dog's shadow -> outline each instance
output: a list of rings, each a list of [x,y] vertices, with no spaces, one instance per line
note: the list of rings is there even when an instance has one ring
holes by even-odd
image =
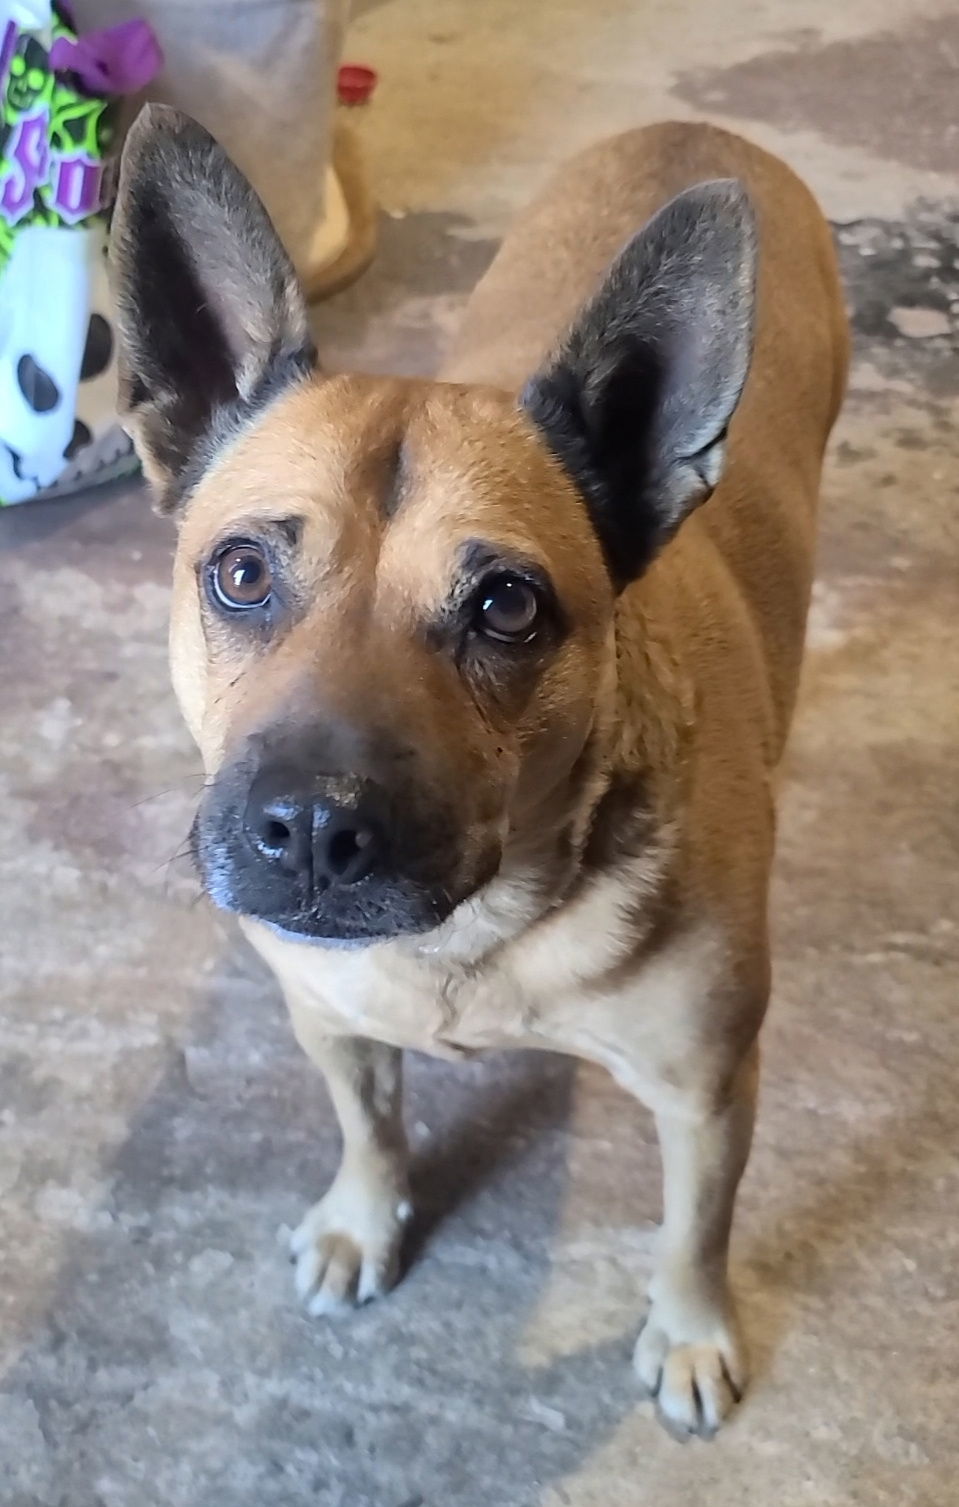
[[[408,1110],[415,1150],[415,1191],[420,1210],[406,1279],[388,1299],[338,1321],[309,1320],[295,1298],[281,1233],[330,1182],[339,1157],[339,1134],[316,1072],[297,1049],[275,990],[253,961],[234,952],[212,981],[185,1037],[170,1045],[165,1069],[98,1181],[110,1191],[80,1229],[64,1236],[57,1278],[26,1347],[3,1379],[3,1392],[29,1397],[51,1442],[58,1491],[71,1507],[100,1507],[98,1481],[152,1477],[150,1501],[176,1500],[190,1507],[225,1499],[234,1507],[296,1507],[297,1502],[505,1504],[526,1507],[539,1501],[542,1485],[577,1469],[638,1403],[627,1360],[640,1305],[627,1332],[532,1372],[517,1351],[549,1275],[554,1236],[566,1199],[568,1125],[576,1066],[567,1060],[529,1055],[458,1066],[411,1061]]]
[[[483,1064],[481,1087],[459,1085],[456,1116],[445,1124],[441,1136],[422,1141],[414,1126],[412,1169],[413,1199],[417,1215],[406,1244],[406,1270],[416,1265],[444,1225],[485,1190],[488,1194],[496,1181],[514,1171],[522,1175],[524,1162],[530,1160],[533,1137],[562,1137],[567,1127],[576,1065],[568,1060],[532,1054],[523,1056],[490,1058]],[[438,1107],[450,1080],[448,1073],[436,1073],[435,1063],[414,1061],[406,1073],[421,1115],[432,1098]]]

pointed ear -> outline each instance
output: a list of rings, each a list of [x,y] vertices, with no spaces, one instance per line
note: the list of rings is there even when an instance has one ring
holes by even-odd
[[[618,588],[636,578],[692,509],[708,497],[721,476],[727,427],[740,397],[751,358],[755,294],[756,234],[753,212],[742,186],[733,180],[699,184],[671,201],[628,243],[558,349],[526,387],[521,401],[553,452],[585,497]]]
[[[305,376],[317,364],[304,301],[292,266],[263,206],[244,177],[211,136],[192,120],[169,108],[151,106],[142,111],[128,136],[123,155],[111,237],[111,270],[118,317],[120,402],[148,475],[159,488],[160,507],[172,508],[198,479],[218,449],[282,387]]]

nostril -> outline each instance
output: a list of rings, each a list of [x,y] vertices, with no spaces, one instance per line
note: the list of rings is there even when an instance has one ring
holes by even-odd
[[[309,876],[312,866],[311,806],[288,796],[276,797],[271,794],[270,799],[262,803],[255,790],[247,808],[244,821],[249,842],[256,853],[270,864],[299,879]]]
[[[269,819],[263,829],[263,838],[266,845],[272,848],[281,849],[289,843],[291,838],[291,831],[288,825],[279,819]]]
[[[322,846],[321,868],[328,880],[335,883],[352,884],[363,878],[368,874],[374,854],[374,835],[371,829],[362,825],[344,825],[328,832]]]
[[[347,872],[356,867],[361,856],[372,840],[372,835],[368,830],[360,828],[356,830],[342,830],[332,834],[327,851],[327,865],[335,877],[343,877]]]

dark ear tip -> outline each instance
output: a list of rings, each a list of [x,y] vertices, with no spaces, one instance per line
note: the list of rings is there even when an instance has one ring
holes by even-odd
[[[738,230],[740,234],[750,242],[755,243],[757,232],[757,218],[752,198],[745,184],[740,179],[728,178],[707,181],[692,187],[679,197],[697,201],[703,213],[708,215],[716,222]]]
[[[155,102],[148,102],[141,107],[130,130],[130,136],[140,132],[175,131],[190,118],[173,106]]]
[[[756,224],[756,212],[752,197],[744,182],[739,179],[716,180],[722,194],[723,200],[729,213],[737,216],[752,228]]]
[[[126,136],[123,152],[124,163],[128,163],[150,152],[160,140],[167,139],[181,130],[188,118],[172,107],[153,103],[144,105],[138,113]]]
[[[147,104],[139,112],[127,135],[121,158],[121,184],[161,165],[167,166],[174,156],[181,160],[189,154],[199,153],[202,159],[219,150],[213,137],[192,117],[170,106],[158,104]]]
[[[160,137],[168,139],[173,136],[200,137],[209,140],[209,134],[193,117],[171,106],[157,103],[147,103],[139,111],[128,133],[127,142],[139,146],[153,139]]]

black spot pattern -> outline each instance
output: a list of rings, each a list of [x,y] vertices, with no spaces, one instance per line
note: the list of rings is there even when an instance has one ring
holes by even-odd
[[[71,461],[78,451],[90,443],[92,436],[90,429],[83,421],[76,419],[74,425],[72,437],[64,453],[66,459]]]
[[[108,367],[113,351],[113,335],[108,321],[100,313],[94,313],[90,318],[80,373],[80,381],[89,381],[101,375]]]
[[[17,379],[20,390],[27,404],[37,413],[49,413],[58,406],[61,396],[57,385],[45,370],[28,354],[23,354],[17,364]]]

